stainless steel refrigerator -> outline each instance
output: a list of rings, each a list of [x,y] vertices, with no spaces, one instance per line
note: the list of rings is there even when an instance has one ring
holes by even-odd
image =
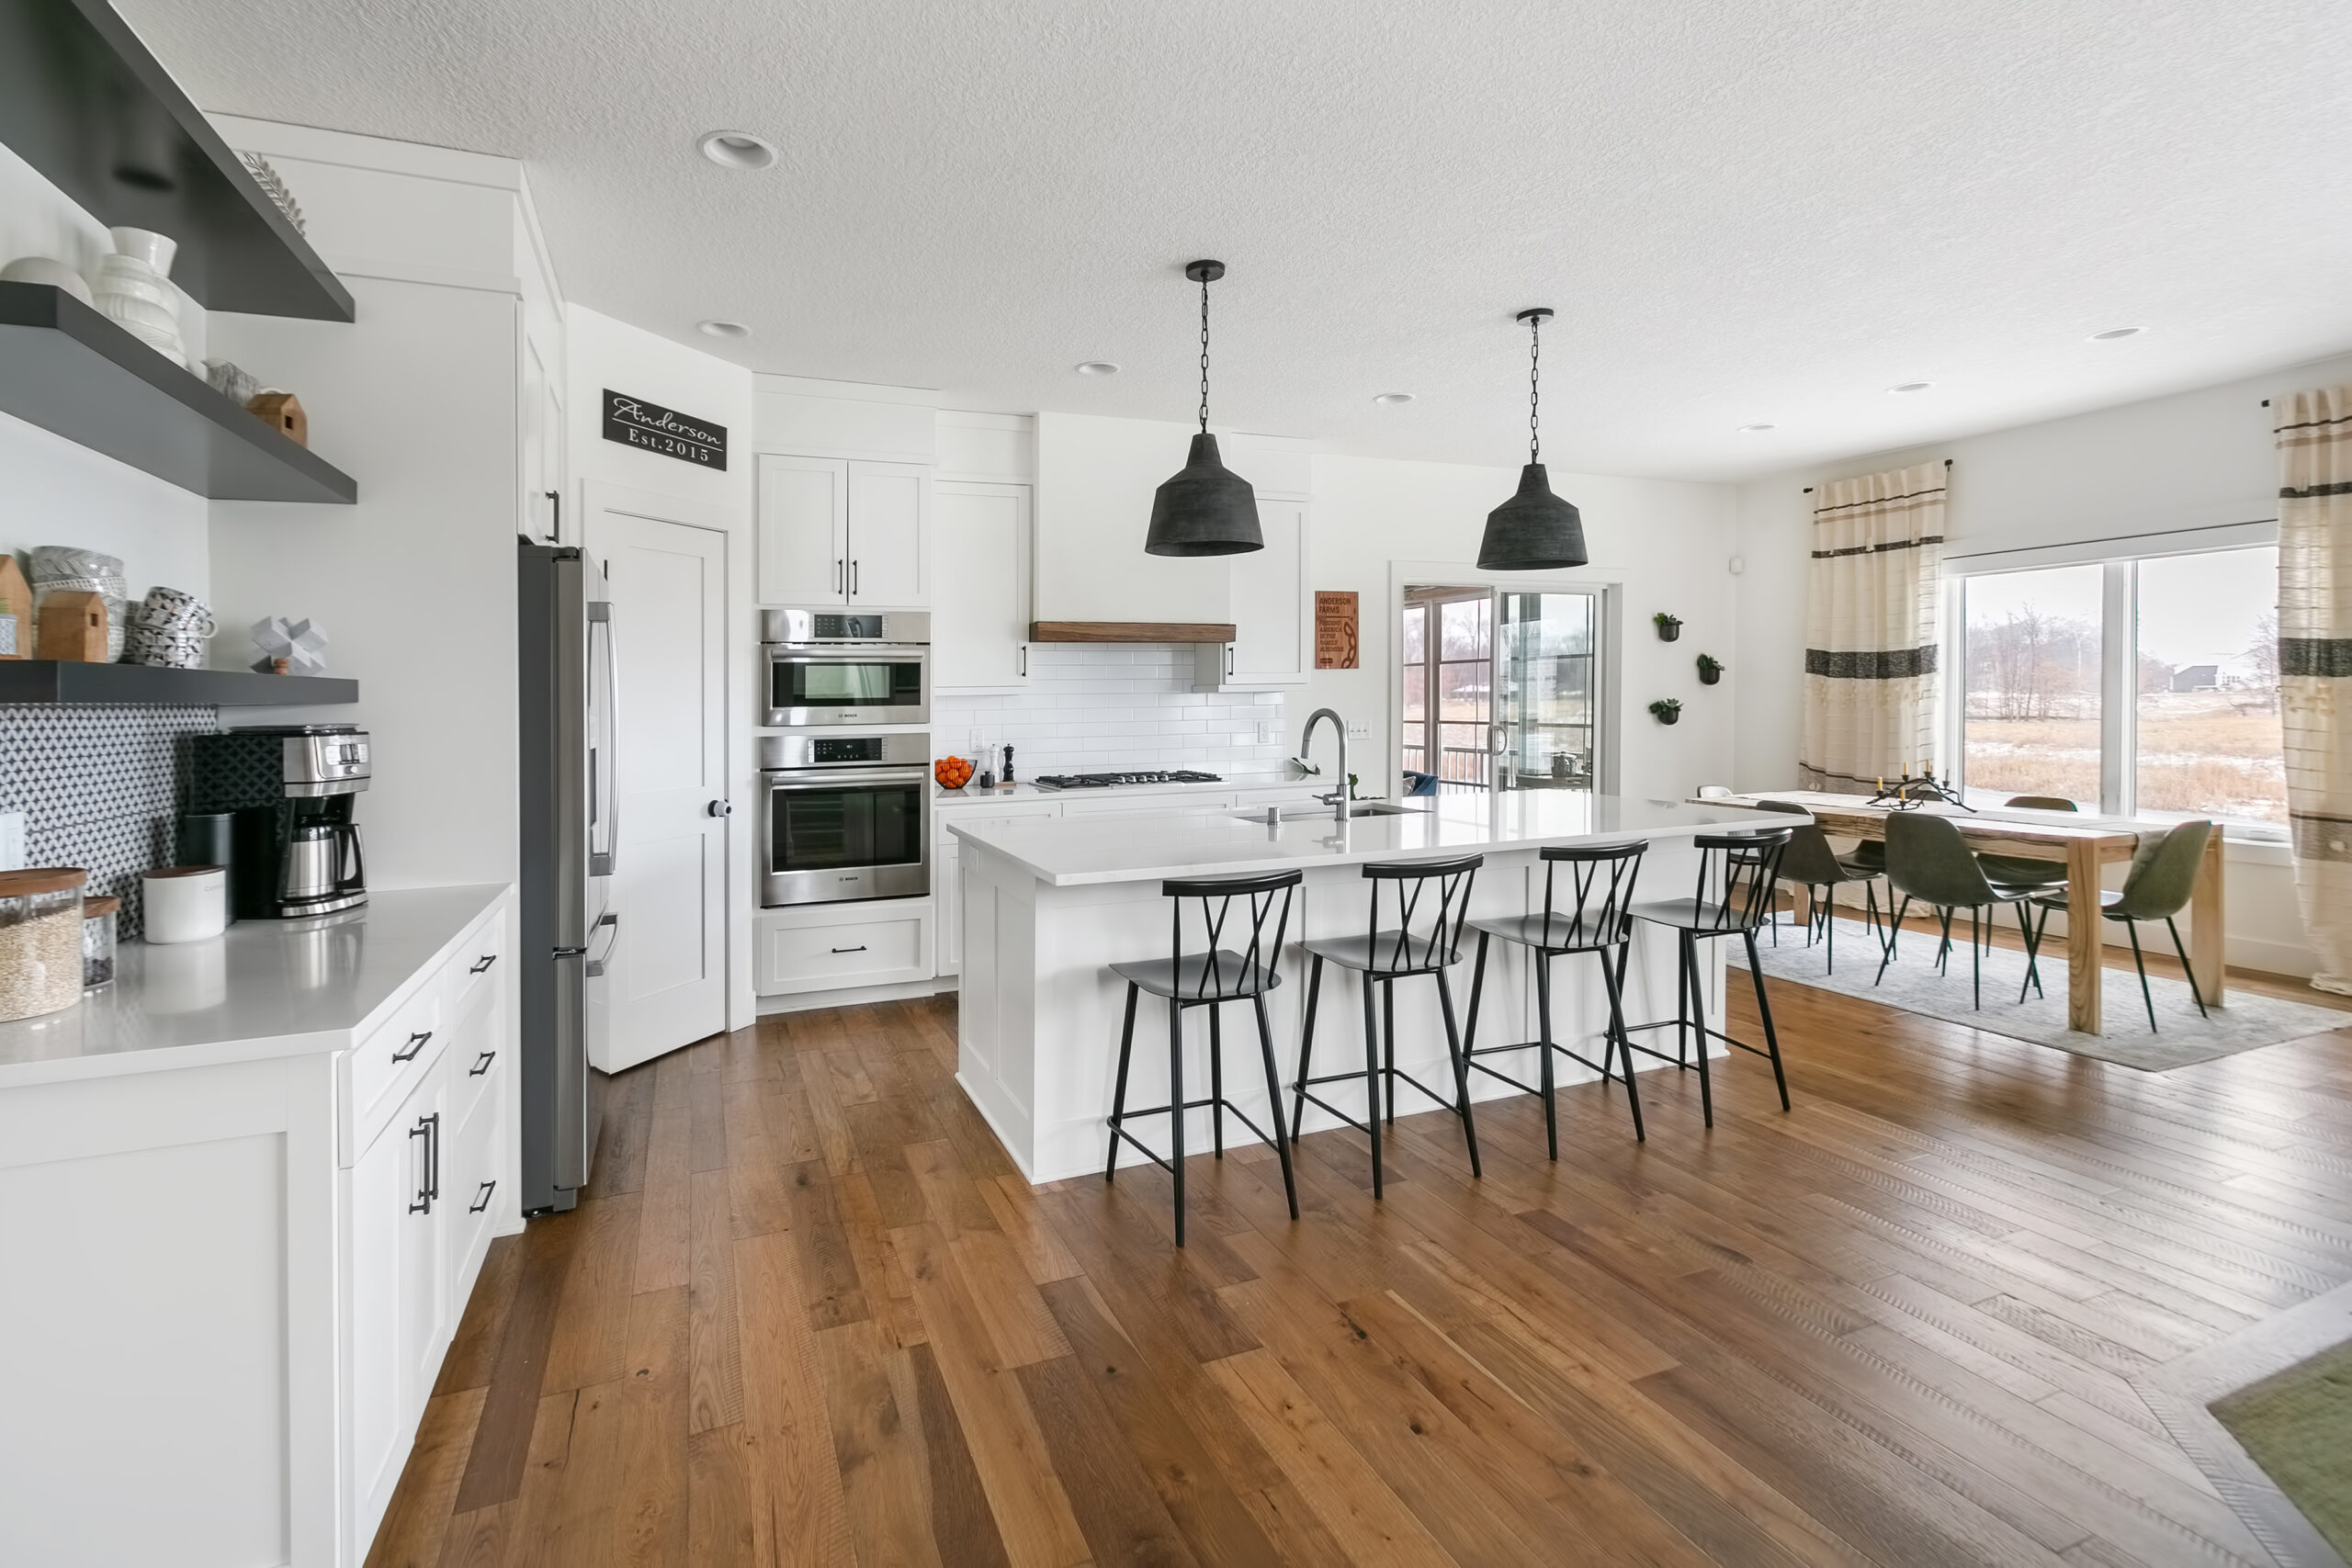
[[[609,899],[616,836],[616,672],[610,603],[602,569],[584,550],[518,542],[521,905],[518,953],[521,981],[521,1205],[526,1214],[571,1210],[590,1176],[600,1119],[604,1075],[593,1069],[595,1036],[605,1026],[605,976],[620,929]]]

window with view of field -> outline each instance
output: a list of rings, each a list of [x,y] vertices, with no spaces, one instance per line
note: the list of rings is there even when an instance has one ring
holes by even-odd
[[[2277,550],[2262,547],[1969,575],[1960,581],[1959,782],[1967,803],[1983,807],[2028,795],[2072,801],[2077,807],[2176,820],[2204,817],[2256,834],[2284,827],[2286,804],[2277,649]]]

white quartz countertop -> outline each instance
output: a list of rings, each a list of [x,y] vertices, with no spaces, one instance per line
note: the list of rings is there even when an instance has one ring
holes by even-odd
[[[1082,817],[945,825],[961,839],[1008,858],[1046,885],[1060,886],[1356,864],[1373,860],[1430,858],[1474,852],[1651,837],[1685,837],[1715,826],[1787,826],[1788,816],[1738,807],[1702,807],[1669,800],[1544,790],[1486,795],[1437,796],[1403,803],[1430,808],[1397,815],[1354,818],[1343,826],[1326,814],[1287,819],[1271,828],[1260,818],[1221,813],[1096,818]]]
[[[1007,801],[1044,801],[1213,795],[1292,786],[1327,789],[1330,786],[1319,778],[1276,772],[1224,774],[1215,783],[1122,785],[1114,787],[1064,789],[1044,787],[1023,779],[1009,787],[998,786],[984,791],[975,783],[956,791],[933,787],[934,808],[978,807]]]
[[[0,1023],[0,1087],[348,1048],[507,888],[502,884],[372,893],[367,905],[343,914],[291,921],[239,920],[220,938],[170,946],[125,942],[119,950],[117,978],[63,1012]]]

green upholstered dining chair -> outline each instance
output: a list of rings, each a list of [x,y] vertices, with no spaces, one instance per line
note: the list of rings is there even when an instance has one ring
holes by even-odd
[[[2213,827],[2210,820],[2190,820],[2175,825],[2166,834],[2141,836],[2121,889],[2100,892],[2100,916],[2125,923],[2153,1032],[2158,1026],[2135,927],[2140,920],[2164,920],[2186,974],[2201,1017],[2209,1013],[2174,919],[2189,901]],[[2032,942],[2036,947],[2050,909],[2064,911],[2069,906],[2064,890],[2034,898],[2041,912]]]
[[[1756,808],[1806,817],[1809,820],[1794,829],[1778,866],[1778,881],[1804,886],[1808,896],[1807,946],[1819,936],[1826,947],[1825,973],[1834,973],[1834,898],[1837,886],[1860,882],[1865,888],[1867,923],[1883,947],[1885,939],[1879,918],[1875,896],[1875,879],[1883,874],[1883,864],[1872,868],[1838,856],[1826,833],[1804,806],[1793,802],[1758,799]],[[1776,915],[1771,923],[1776,946],[1780,925]]]
[[[1989,881],[2014,886],[2040,889],[2063,885],[2067,879],[2067,868],[2064,860],[2048,860],[2019,856],[1979,855],[1979,863]],[[2073,800],[2058,796],[2028,795],[2009,797],[2004,807],[2011,808],[2075,812],[2079,808]]]
[[[1992,884],[1954,825],[1944,817],[1899,810],[1890,813],[1886,821],[1887,874],[1892,889],[1902,896],[1874,985],[1883,979],[1886,966],[1895,959],[1902,920],[1914,899],[1935,908],[1941,920],[1941,939],[1937,956],[1938,967],[1947,969],[1952,919],[1957,908],[1966,907],[1971,912],[1973,1005],[1981,1008],[1982,913],[2003,903],[2016,907],[2021,935],[2028,944],[2028,983],[2039,987],[2035,966],[2035,935],[2024,905],[2036,889]]]

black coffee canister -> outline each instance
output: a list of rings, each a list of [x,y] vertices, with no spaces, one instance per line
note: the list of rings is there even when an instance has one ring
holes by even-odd
[[[176,850],[177,865],[216,865],[231,869],[233,882],[233,812],[185,813],[179,819]]]

